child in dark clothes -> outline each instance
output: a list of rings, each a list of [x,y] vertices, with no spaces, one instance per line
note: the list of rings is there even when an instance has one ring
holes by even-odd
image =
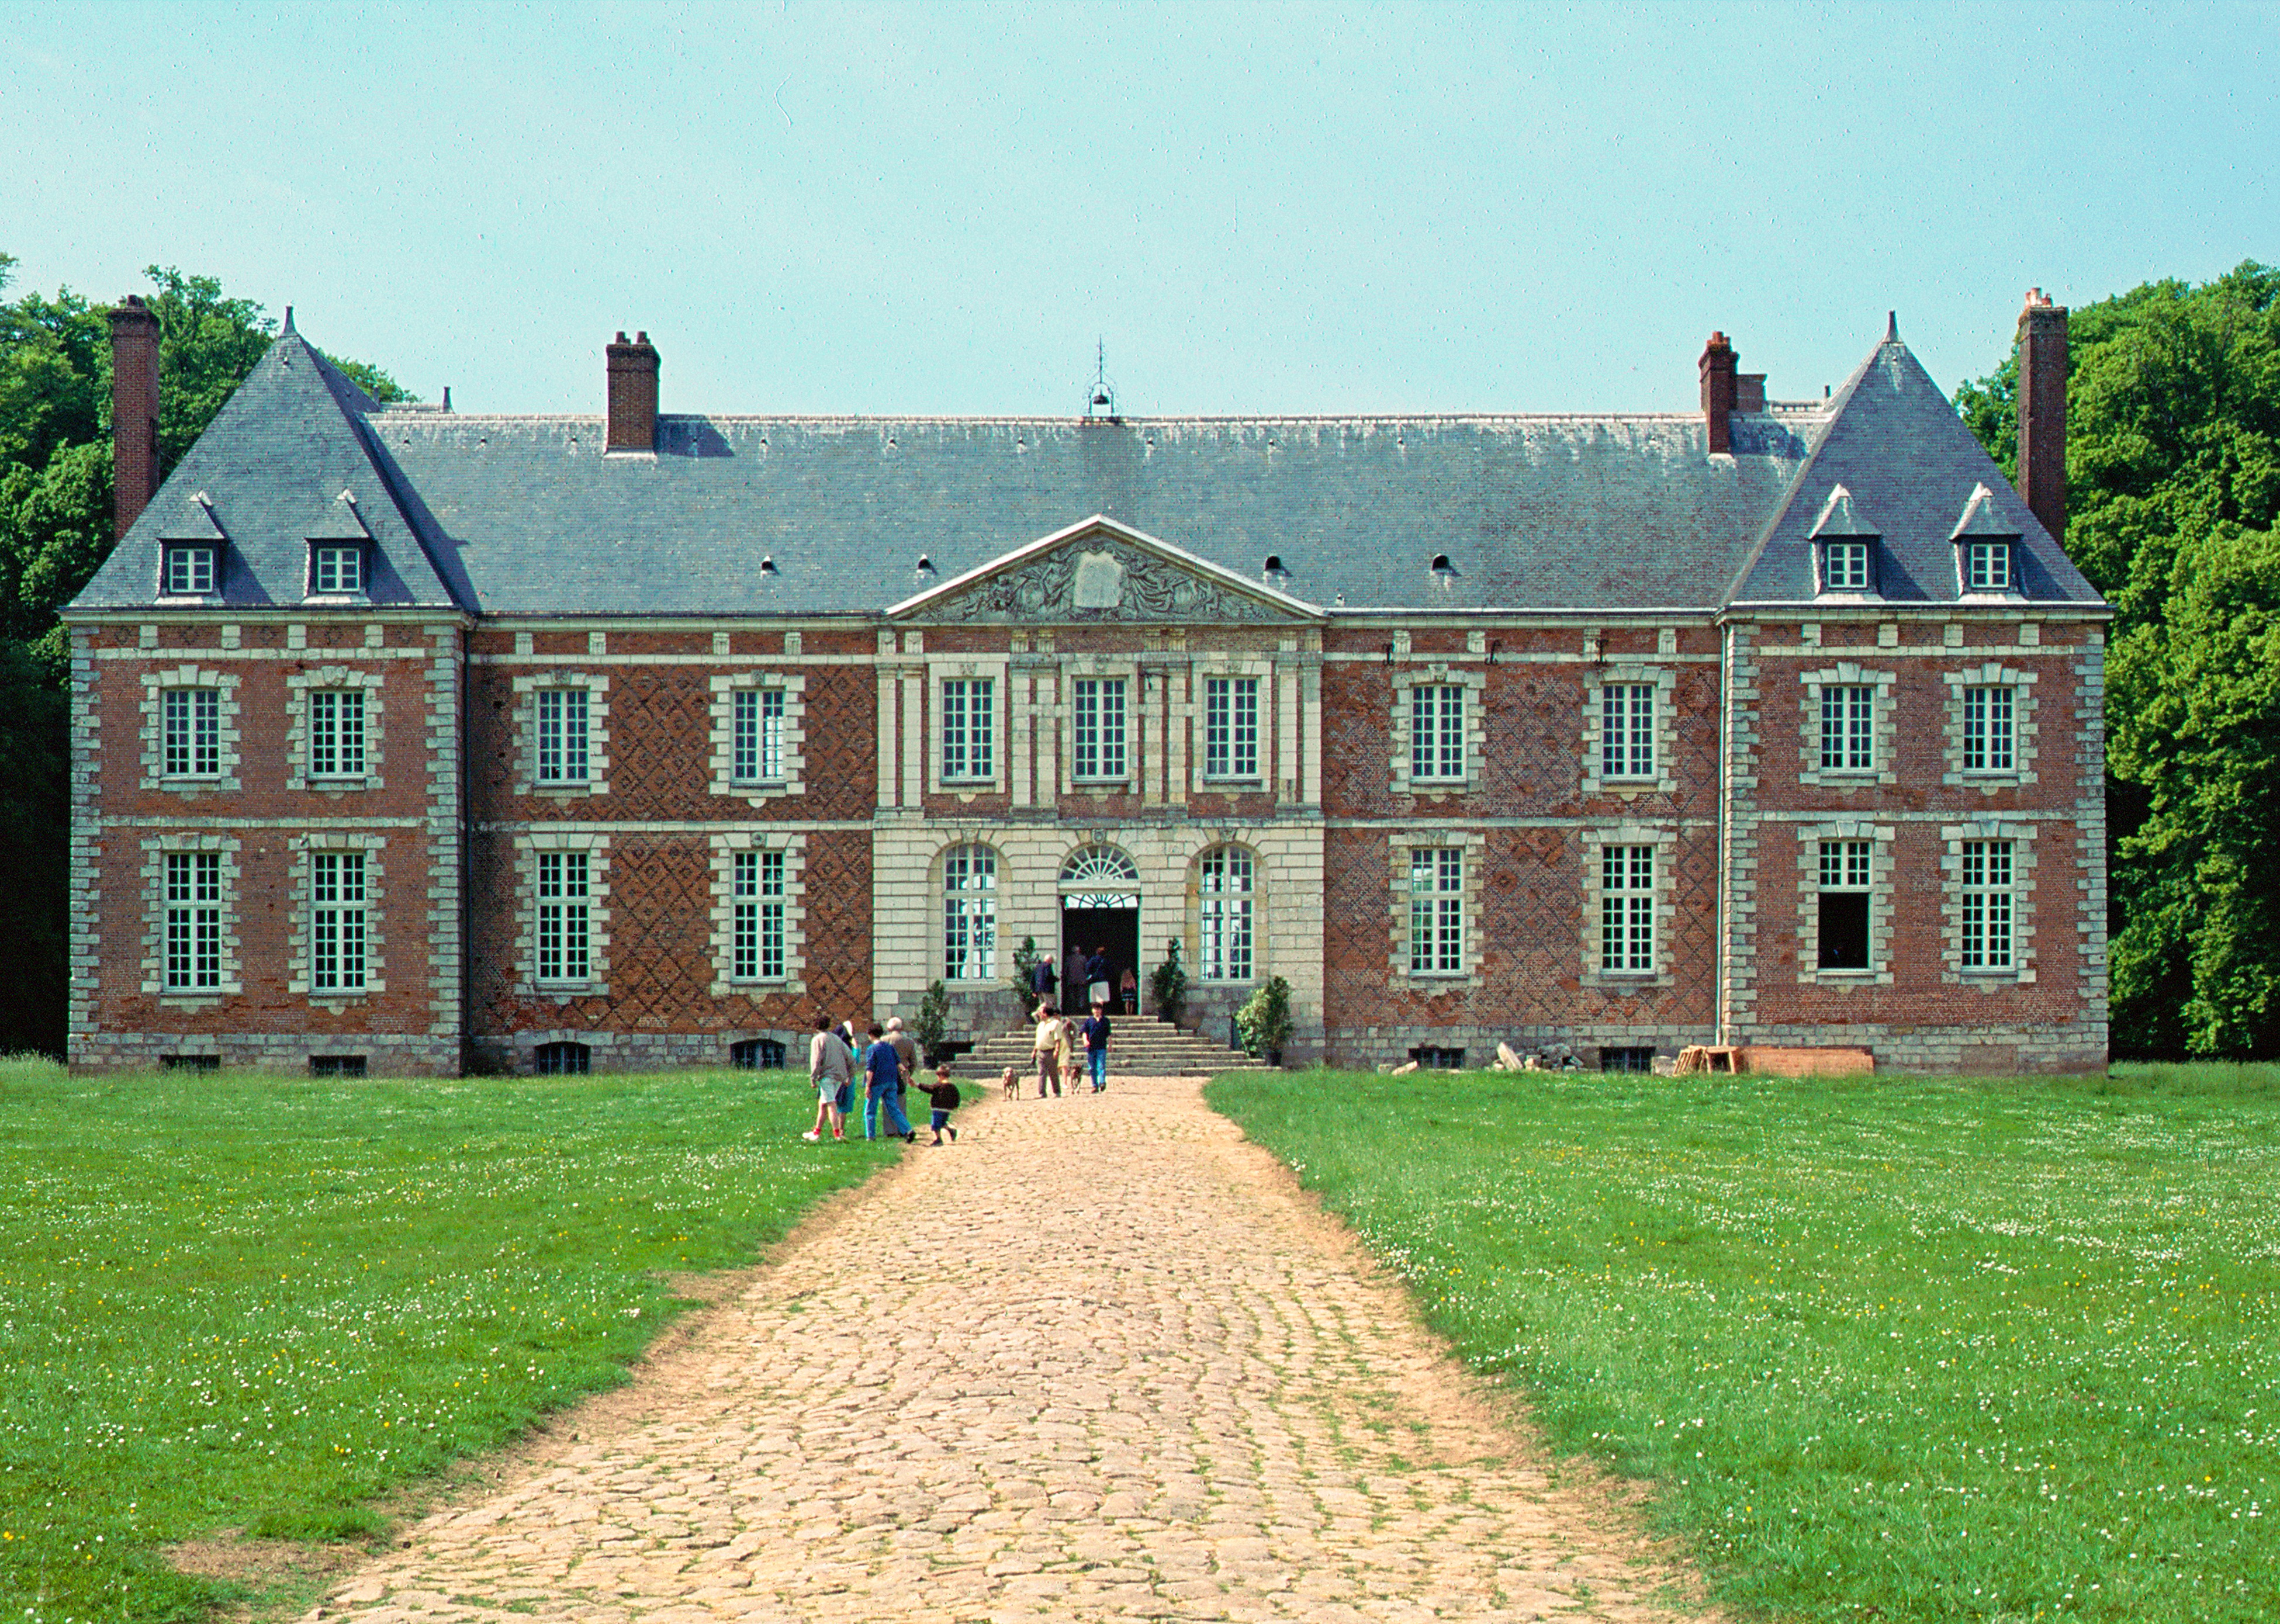
[[[931,1144],[938,1146],[944,1143],[943,1135],[946,1129],[951,1142],[954,1143],[959,1135],[956,1128],[950,1125],[950,1114],[960,1103],[960,1092],[951,1079],[949,1066],[945,1063],[937,1066],[933,1083],[919,1085],[920,1090],[928,1096],[931,1105],[931,1127],[934,1135]]]

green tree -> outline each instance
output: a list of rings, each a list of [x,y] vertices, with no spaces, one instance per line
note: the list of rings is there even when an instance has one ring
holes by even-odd
[[[2112,959],[2115,1046],[2128,1053],[2280,1054],[2280,796],[2270,785],[2280,744],[2271,681],[2280,564],[2272,533],[2280,516],[2280,269],[2251,263],[2200,287],[2164,280],[2073,312],[2068,402],[2068,555],[2114,605],[2107,689]],[[2007,472],[2014,467],[2016,358],[1958,394],[1959,411]]]

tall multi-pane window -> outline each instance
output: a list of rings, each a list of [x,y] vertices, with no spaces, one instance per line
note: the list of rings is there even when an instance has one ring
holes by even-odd
[[[1420,685],[1412,689],[1412,756],[1411,776],[1413,780],[1462,780],[1466,775],[1465,689],[1460,685]]]
[[[994,679],[946,679],[942,685],[942,776],[944,781],[985,780],[994,777]]]
[[[1652,971],[1654,967],[1654,848],[1651,845],[1610,845],[1602,848],[1602,969],[1610,972]]]
[[[165,854],[165,986],[168,991],[218,990],[221,983],[221,855],[217,852],[171,852]]]
[[[1254,865],[1252,854],[1238,848],[1224,847],[1205,853],[1199,866],[1199,965],[1203,981],[1251,981],[1253,974],[1253,911]]]
[[[1205,680],[1205,732],[1204,772],[1206,778],[1256,779],[1259,773],[1259,680],[1255,677],[1209,677]]]
[[[164,689],[162,700],[164,776],[171,777],[212,777],[220,774],[220,693],[212,687]]]
[[[1127,775],[1126,681],[1121,678],[1077,678],[1073,680],[1074,704],[1072,773],[1076,779],[1122,779]]]
[[[779,688],[735,689],[732,705],[732,778],[738,782],[771,782],[785,777],[785,691]]]
[[[1632,684],[1608,683],[1602,688],[1602,779],[1655,777],[1655,685],[1645,683]]]
[[[312,852],[311,988],[315,993],[362,991],[366,985],[367,916],[366,856],[363,852]]]
[[[1820,765],[1822,771],[1864,771],[1875,769],[1874,733],[1875,686],[1832,685],[1822,689],[1820,743]]]
[[[361,689],[314,690],[308,695],[309,775],[316,778],[362,778],[366,773],[366,695]]]
[[[589,777],[589,693],[583,688],[538,690],[537,695],[537,746],[536,781],[542,784],[583,783]]]
[[[2014,897],[2013,894],[2014,843],[2007,840],[1962,842],[1961,967],[1965,969],[2010,969],[2014,964],[2013,927]]]
[[[731,888],[732,916],[732,980],[783,980],[786,973],[786,854],[780,850],[734,852]]]
[[[536,979],[542,981],[583,981],[590,978],[590,875],[589,854],[582,850],[537,853]]]
[[[995,851],[987,846],[971,845],[953,849],[945,855],[944,871],[944,979],[951,981],[987,981],[995,975],[997,866]]]
[[[1972,591],[2007,591],[2011,584],[2011,547],[2008,542],[1968,542],[1965,546],[1966,589]]]
[[[1410,852],[1410,972],[1421,974],[1462,973],[1464,968],[1463,853],[1461,848],[1413,848]]]
[[[1817,967],[1823,970],[1865,970],[1870,968],[1869,930],[1872,845],[1868,841],[1840,840],[1818,843],[1817,930],[1818,942]]]
[[[1868,544],[1864,542],[1833,542],[1824,543],[1824,591],[1868,590],[1869,584]]]
[[[1966,771],[2007,772],[2014,769],[2014,689],[2010,686],[1969,687],[1963,689],[1963,765]]]

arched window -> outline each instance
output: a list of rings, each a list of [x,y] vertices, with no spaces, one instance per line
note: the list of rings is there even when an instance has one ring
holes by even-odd
[[[590,1051],[588,1045],[574,1042],[555,1042],[536,1046],[534,1054],[534,1071],[539,1074],[587,1074],[589,1070]]]
[[[995,977],[997,871],[997,853],[988,846],[970,845],[951,849],[944,858],[944,979],[950,981],[988,981]]]
[[[1246,981],[1253,979],[1254,859],[1250,852],[1239,847],[1221,847],[1206,852],[1199,861],[1199,974],[1205,981]]]
[[[1098,845],[1077,848],[1065,862],[1059,880],[1065,908],[1087,909],[1136,908],[1140,905],[1138,869],[1129,855],[1113,846]]]

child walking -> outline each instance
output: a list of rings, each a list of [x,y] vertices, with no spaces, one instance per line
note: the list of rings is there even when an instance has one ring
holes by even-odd
[[[951,1078],[948,1063],[937,1066],[933,1083],[919,1083],[920,1089],[928,1095],[931,1103],[930,1123],[934,1136],[930,1143],[938,1147],[944,1143],[943,1135],[946,1129],[951,1143],[957,1141],[957,1128],[950,1123],[951,1112],[960,1104],[960,1093]]]

